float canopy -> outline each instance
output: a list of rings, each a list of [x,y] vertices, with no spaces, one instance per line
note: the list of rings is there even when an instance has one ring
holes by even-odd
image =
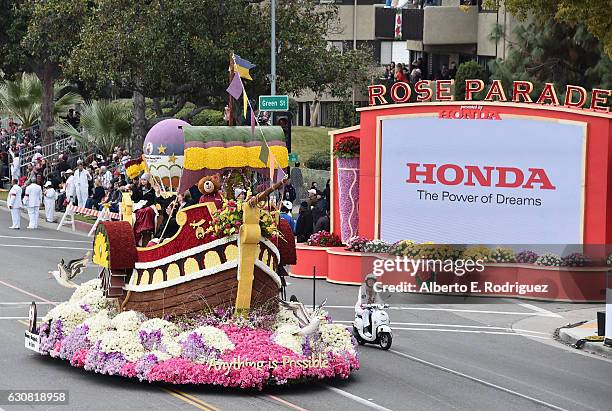
[[[219,172],[230,169],[247,169],[264,171],[269,168],[272,155],[275,159],[278,166],[285,169],[288,165],[288,153],[285,142],[285,136],[281,127],[275,126],[256,127],[254,135],[252,134],[250,126],[231,127],[227,126],[184,126],[183,130],[185,142],[183,173],[179,188],[181,192],[188,189],[198,181],[202,176]],[[263,140],[262,132],[270,149],[270,156],[266,165],[259,158]]]

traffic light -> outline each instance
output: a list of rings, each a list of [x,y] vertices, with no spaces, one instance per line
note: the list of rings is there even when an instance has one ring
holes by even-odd
[[[285,137],[285,141],[287,149],[290,154],[291,150],[291,136],[292,118],[292,114],[289,112],[274,112],[273,117],[273,125],[280,126],[283,130]]]

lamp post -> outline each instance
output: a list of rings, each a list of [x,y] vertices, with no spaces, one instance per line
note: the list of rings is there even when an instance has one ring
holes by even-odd
[[[271,73],[270,80],[271,90],[270,95],[276,95],[276,21],[275,23],[276,15],[276,0],[271,0]]]

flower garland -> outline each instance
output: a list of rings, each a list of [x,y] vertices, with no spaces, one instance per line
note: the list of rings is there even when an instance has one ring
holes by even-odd
[[[221,209],[213,213],[211,222],[206,232],[217,238],[221,238],[233,235],[238,233],[241,225],[243,224],[243,201],[229,200],[225,199]],[[260,221],[261,235],[267,238],[279,237],[279,233],[275,218],[269,211],[261,209]]]
[[[340,237],[336,234],[331,233],[327,231],[319,231],[319,232],[312,234],[307,241],[307,245],[311,246],[324,247],[337,247],[343,245]]]

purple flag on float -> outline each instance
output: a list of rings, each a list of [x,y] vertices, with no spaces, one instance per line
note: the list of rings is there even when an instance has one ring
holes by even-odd
[[[239,73],[236,73],[226,91],[235,99],[239,99],[241,97],[244,90],[243,89],[242,83],[238,74]]]
[[[275,183],[277,183],[283,180],[286,176],[286,174],[279,164],[277,168]]]

